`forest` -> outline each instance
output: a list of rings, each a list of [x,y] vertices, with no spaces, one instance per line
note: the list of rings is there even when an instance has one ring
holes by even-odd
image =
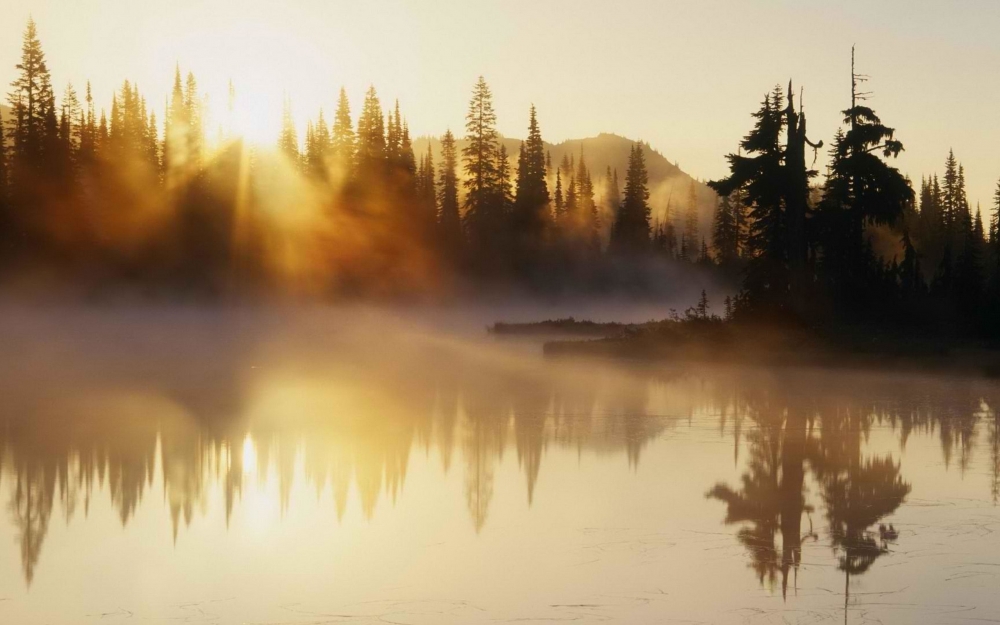
[[[852,63],[853,90],[845,95],[842,128],[830,143],[824,176],[816,169],[825,142],[807,135],[806,116],[792,84],[767,90],[737,153],[728,155],[729,176],[707,183],[717,195],[712,228],[699,227],[695,189],[658,211],[651,207],[646,143],[633,143],[625,170],[590,171],[585,153],[553,163],[534,105],[526,113],[526,136],[514,154],[498,131],[490,87],[482,77],[473,87],[462,134],[447,130],[438,149],[417,150],[398,102],[385,107],[371,86],[356,118],[343,88],[330,119],[320,110],[300,143],[290,105],[286,105],[279,140],[271,149],[249,143],[224,122],[213,126],[195,75],[176,69],[171,94],[159,116],[134,83],[124,81],[106,109],[98,105],[89,84],[80,94],[69,84],[58,99],[35,23],[29,20],[0,130],[0,277],[8,291],[57,286],[88,298],[124,290],[165,297],[256,298],[292,293],[331,298],[441,298],[499,288],[546,295],[624,292],[641,297],[661,282],[707,273],[733,293],[715,315],[704,297],[693,316],[742,323],[770,322],[809,328],[880,328],[977,339],[1000,337],[994,320],[1000,310],[1000,185],[987,223],[966,197],[963,166],[949,152],[942,173],[923,177],[918,187],[891,164],[904,144],[867,104]],[[232,112],[238,93],[232,84],[220,118]]]

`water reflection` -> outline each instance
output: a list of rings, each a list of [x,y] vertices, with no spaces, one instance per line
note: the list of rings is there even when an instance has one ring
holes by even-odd
[[[12,367],[4,363],[0,412],[0,486],[26,584],[34,580],[54,515],[71,524],[84,522],[96,497],[108,497],[122,526],[128,528],[149,498],[165,500],[175,543],[192,522],[221,503],[226,528],[247,494],[273,483],[278,516],[293,507],[297,479],[318,495],[331,493],[337,522],[348,512],[353,490],[362,517],[372,520],[403,493],[414,454],[434,457],[446,476],[458,470],[470,528],[480,534],[488,528],[505,456],[515,458],[523,501],[535,505],[550,449],[614,457],[637,472],[649,443],[693,431],[732,446],[736,478],[700,473],[697,451],[690,456],[690,473],[657,476],[663,490],[696,480],[712,506],[724,505],[723,523],[733,530],[758,583],[787,595],[796,591],[807,545],[827,547],[844,579],[844,601],[849,602],[852,583],[909,538],[896,517],[915,487],[903,461],[912,440],[936,437],[943,471],[967,472],[978,450],[987,451],[993,503],[1000,497],[1000,422],[995,384],[977,380],[822,372],[688,370],[624,367],[607,363],[548,363],[531,350],[409,334],[394,336],[392,343],[365,344],[366,334],[303,341],[280,332],[272,343],[247,342],[218,328],[172,349],[130,337],[144,349],[96,351],[103,334]],[[200,358],[176,360],[192,349]]]
[[[995,384],[989,382],[915,376],[868,375],[827,372],[784,373],[779,379],[762,379],[760,374],[745,376],[734,385],[737,390],[721,403],[723,415],[735,409],[738,423],[731,428],[734,438],[740,437],[740,414],[753,424],[746,441],[749,452],[745,470],[737,487],[719,481],[705,495],[726,504],[725,524],[741,526],[736,536],[747,551],[752,568],[760,582],[774,588],[780,575],[781,595],[787,596],[790,579],[798,578],[803,542],[827,540],[845,580],[845,607],[849,601],[851,576],[863,575],[900,535],[894,526],[881,523],[905,502],[913,487],[902,475],[900,459],[865,451],[874,426],[884,427],[896,437],[902,452],[912,435],[938,435],[946,470],[958,455],[958,468],[963,474],[970,464],[978,429],[987,427],[991,442],[991,466],[994,505],[997,501],[996,485],[1000,471],[997,436],[1000,431]],[[826,537],[818,535],[812,517],[818,504],[824,509]],[[811,485],[819,494],[818,500],[806,498]]]
[[[86,517],[93,494],[106,491],[123,527],[127,526],[159,477],[169,510],[174,537],[206,508],[212,487],[221,487],[227,525],[248,484],[260,486],[272,474],[276,477],[280,510],[288,509],[298,462],[316,493],[331,489],[339,521],[346,511],[351,486],[358,492],[362,514],[371,519],[382,497],[393,503],[404,486],[412,450],[438,453],[445,471],[450,470],[456,450],[463,460],[465,495],[470,519],[477,533],[486,525],[494,492],[494,473],[505,452],[512,447],[524,476],[526,501],[532,502],[546,446],[554,445],[614,453],[622,450],[629,463],[638,464],[641,448],[667,426],[645,403],[648,383],[634,377],[572,370],[556,376],[539,374],[541,361],[525,368],[522,355],[494,354],[488,359],[466,352],[466,346],[418,339],[386,361],[383,354],[364,355],[351,346],[347,360],[306,345],[285,346],[262,357],[271,365],[260,370],[242,361],[258,361],[225,337],[203,337],[227,349],[213,350],[209,361],[153,363],[121,351],[61,354],[5,377],[5,393],[9,400],[0,409],[0,483],[14,481],[7,509],[20,546],[24,579],[31,584],[57,499],[68,522],[81,510]],[[437,369],[414,367],[412,349],[419,349],[419,359],[454,364]],[[578,384],[580,372],[589,383]]]

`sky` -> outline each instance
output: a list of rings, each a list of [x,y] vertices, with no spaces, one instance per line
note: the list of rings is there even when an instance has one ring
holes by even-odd
[[[374,84],[385,106],[397,99],[414,135],[439,135],[449,128],[461,134],[471,86],[481,74],[492,87],[500,132],[513,138],[525,136],[529,105],[536,104],[544,139],[553,142],[610,132],[646,141],[697,179],[712,179],[726,174],[725,156],[751,127],[751,113],[775,83],[803,89],[810,138],[829,144],[850,101],[850,49],[857,45],[858,70],[870,76],[871,105],[907,148],[896,164],[918,184],[921,175],[941,172],[949,148],[965,166],[970,200],[988,210],[1000,175],[1000,81],[995,70],[1000,66],[1000,3],[995,0],[788,0],[515,0],[470,2],[466,0],[180,0],[145,2],[138,0],[5,0],[0,35],[0,83],[14,79],[24,22],[34,16],[58,92],[70,81],[80,89],[90,79],[98,105],[109,106],[112,92],[126,78],[136,82],[161,115],[176,64],[194,73],[212,103],[222,104],[231,78],[246,131],[262,139],[276,135],[283,98],[289,96],[299,126],[324,106],[329,121],[341,85],[346,88],[356,116],[364,90]],[[825,170],[826,150],[815,164]]]

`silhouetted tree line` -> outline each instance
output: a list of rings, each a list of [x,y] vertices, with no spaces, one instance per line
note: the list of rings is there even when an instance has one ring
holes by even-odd
[[[176,71],[161,123],[135,83],[125,81],[112,98],[110,114],[97,108],[89,84],[82,98],[69,85],[58,102],[34,22],[29,21],[8,103],[12,110],[0,129],[0,259],[7,279],[50,274],[90,287],[123,284],[198,293],[251,292],[287,288],[334,294],[433,293],[460,283],[517,283],[550,292],[564,287],[648,289],[667,278],[660,261],[721,268],[726,275],[743,275],[743,288],[732,305],[733,316],[791,319],[810,324],[911,324],[945,331],[994,332],[989,321],[1000,309],[1000,257],[997,230],[1000,190],[987,228],[965,198],[963,167],[949,154],[944,177],[925,178],[917,197],[908,180],[886,161],[904,149],[893,129],[884,125],[855,86],[842,131],[834,138],[825,182],[816,185],[815,154],[822,145],[807,138],[805,113],[795,105],[791,87],[766,94],[738,154],[729,155],[731,176],[710,184],[719,196],[710,244],[700,233],[694,182],[684,202],[669,200],[661,218],[653,218],[643,143],[633,145],[623,180],[610,167],[596,183],[583,152],[554,165],[545,148],[535,107],[529,110],[527,135],[516,155],[508,154],[497,130],[491,91],[482,77],[472,88],[462,146],[449,130],[436,163],[430,150],[418,156],[398,102],[386,111],[373,87],[368,90],[355,123],[343,89],[330,123],[323,112],[308,122],[302,150],[287,100],[276,151],[257,150],[223,127],[211,142],[207,102],[193,75]],[[237,95],[231,85],[225,112],[232,117]]]
[[[988,229],[984,228],[980,211],[972,212],[965,190],[964,170],[950,152],[943,181],[936,175],[923,179],[918,197],[909,180],[887,162],[904,150],[893,129],[885,125],[872,109],[862,103],[870,94],[859,91],[858,84],[868,78],[854,72],[850,107],[843,112],[843,127],[833,139],[825,183],[816,186],[811,182],[817,173],[807,161],[807,153],[823,146],[807,139],[805,113],[795,106],[791,83],[786,92],[777,87],[763,98],[752,130],[742,141],[740,154],[729,154],[730,176],[708,184],[720,194],[713,232],[716,257],[722,264],[741,268],[744,286],[733,304],[736,317],[791,320],[812,325],[912,326],[947,334],[996,335],[1000,329],[992,322],[1000,311],[1000,259],[997,236],[998,193]]]
[[[448,130],[437,163],[431,151],[417,155],[399,103],[385,110],[374,88],[368,89],[355,123],[343,88],[331,122],[322,111],[308,123],[301,147],[290,105],[286,99],[276,151],[256,150],[223,123],[214,139],[206,101],[193,74],[176,71],[161,123],[137,85],[126,80],[113,96],[109,114],[96,106],[89,83],[82,102],[71,85],[57,102],[34,21],[30,21],[24,34],[21,63],[7,100],[13,112],[2,124],[7,141],[0,143],[0,252],[7,278],[52,274],[90,286],[126,284],[199,293],[265,290],[290,284],[312,291],[340,293],[426,292],[463,280],[470,282],[510,282],[549,289],[562,286],[615,287],[624,268],[652,258],[710,261],[708,249],[699,235],[693,183],[678,243],[670,220],[652,224],[643,144],[634,145],[621,191],[617,171],[607,170],[602,197],[595,197],[595,180],[582,152],[554,167],[544,145],[535,107],[529,110],[527,135],[516,154],[508,154],[498,132],[491,91],[482,77],[473,88],[462,147]],[[237,94],[231,84],[223,118],[233,119]]]

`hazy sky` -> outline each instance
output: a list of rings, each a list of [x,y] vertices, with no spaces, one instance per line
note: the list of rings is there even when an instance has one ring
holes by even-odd
[[[537,104],[544,139],[552,142],[606,131],[643,139],[697,178],[713,178],[725,173],[724,157],[750,127],[750,114],[772,85],[792,79],[803,88],[811,138],[829,143],[849,101],[850,46],[857,43],[860,70],[871,75],[872,105],[907,147],[897,164],[917,182],[922,174],[939,171],[950,146],[966,167],[971,201],[989,207],[1000,170],[1000,3],[996,0],[770,0],[607,0],[471,2],[467,0],[240,0],[5,0],[0,41],[0,82],[13,80],[24,20],[33,14],[59,91],[69,80],[79,87],[90,78],[100,105],[108,105],[112,91],[125,77],[136,81],[160,111],[171,82],[175,62],[193,71],[217,103],[232,77],[243,107],[252,119],[267,119],[269,133],[277,126],[283,93],[291,95],[300,125],[322,105],[330,112],[340,85],[346,86],[356,114],[364,88],[374,83],[385,104],[398,97],[414,134],[439,134],[449,127],[460,131],[472,83],[482,73],[493,89],[500,129],[507,136],[524,136],[529,103]]]

